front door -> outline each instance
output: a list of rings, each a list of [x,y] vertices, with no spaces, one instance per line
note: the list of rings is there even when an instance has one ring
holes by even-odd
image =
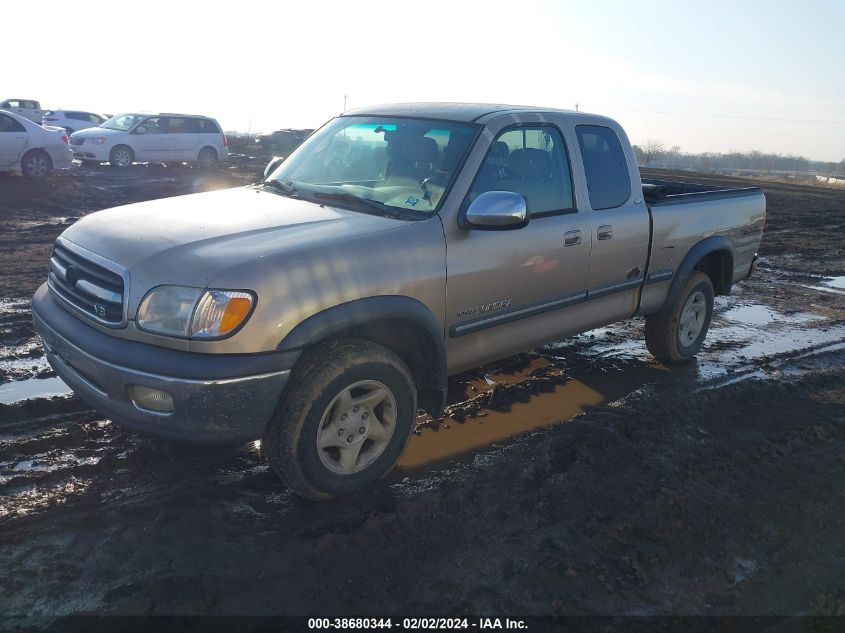
[[[554,338],[569,329],[566,320],[567,307],[583,301],[590,251],[588,213],[579,212],[573,189],[573,182],[564,135],[556,125],[543,124],[519,124],[503,128],[493,141],[464,203],[463,209],[480,194],[489,191],[513,191],[526,198],[530,219],[527,227],[511,230],[467,230],[447,226],[447,348],[451,371],[458,371],[477,365],[480,360],[493,360]]]
[[[170,141],[166,126],[166,119],[162,117],[150,117],[142,122],[133,133],[135,139],[136,159],[143,161],[168,161],[172,155],[170,151]],[[144,133],[139,133],[138,128],[144,128]]]

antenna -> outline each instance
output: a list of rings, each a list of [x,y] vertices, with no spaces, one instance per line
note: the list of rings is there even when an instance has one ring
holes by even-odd
[[[347,108],[347,96],[348,95],[344,94],[344,99],[343,112],[345,112]]]

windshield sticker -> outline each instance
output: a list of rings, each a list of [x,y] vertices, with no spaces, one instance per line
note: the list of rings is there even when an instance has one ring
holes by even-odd
[[[419,198],[411,196],[405,201],[405,205],[410,206],[415,206],[419,203]]]

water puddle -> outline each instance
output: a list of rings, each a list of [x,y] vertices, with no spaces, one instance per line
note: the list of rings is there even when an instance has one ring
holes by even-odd
[[[840,276],[836,277],[829,278],[822,283],[825,285],[833,288],[845,290],[845,276]]]
[[[62,396],[71,393],[71,389],[58,377],[50,378],[35,378],[7,383],[0,385],[0,404],[12,404],[35,398],[47,398],[55,396]]]
[[[823,320],[824,317],[810,313],[798,313],[787,315],[779,313],[767,306],[760,304],[750,304],[746,305],[738,305],[727,310],[719,315],[723,318],[736,322],[748,325],[767,325],[778,322],[785,323],[806,323],[818,320]]]

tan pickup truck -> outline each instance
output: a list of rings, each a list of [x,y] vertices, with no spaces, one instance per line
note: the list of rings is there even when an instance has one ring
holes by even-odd
[[[724,294],[752,272],[765,221],[765,200],[759,188],[725,189],[687,183],[642,181],[625,131],[611,119],[578,112],[483,104],[403,104],[361,108],[329,121],[282,162],[269,164],[264,181],[254,186],[134,204],[88,215],[66,230],[54,245],[48,280],[33,297],[34,320],[53,368],[82,398],[120,424],[136,430],[190,441],[261,439],[272,468],[299,494],[319,499],[359,489],[387,473],[403,452],[419,408],[438,418],[445,404],[448,376],[516,352],[637,315],[646,315],[646,346],[663,362],[683,362],[697,353],[707,332],[715,294]]]

